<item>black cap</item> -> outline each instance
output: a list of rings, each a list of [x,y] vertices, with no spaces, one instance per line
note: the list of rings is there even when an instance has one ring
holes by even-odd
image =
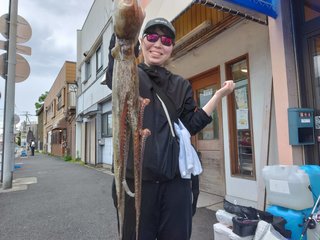
[[[145,26],[144,31],[143,29],[143,34],[144,34],[152,27],[157,26],[164,27],[168,29],[171,37],[174,39],[175,39],[175,29],[173,25],[167,20],[164,18],[157,18],[149,20]]]

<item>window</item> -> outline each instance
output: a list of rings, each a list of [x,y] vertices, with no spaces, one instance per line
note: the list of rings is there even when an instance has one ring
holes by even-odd
[[[61,144],[62,142],[62,130],[56,130],[58,131],[53,131],[51,137],[51,143],[54,144]]]
[[[54,118],[56,115],[56,99],[54,99],[51,104],[51,111],[52,115],[51,118]]]
[[[107,112],[102,115],[102,137],[112,137],[112,116],[111,112]]]
[[[235,88],[233,93],[228,96],[228,110],[230,134],[230,146],[231,168],[232,175],[237,175],[243,177],[255,178],[254,163],[254,149],[252,129],[250,93],[250,89],[249,72],[247,55],[226,64],[226,70],[227,78],[235,80]]]
[[[45,107],[44,121],[44,124],[47,124],[47,119],[49,119],[49,118],[48,114],[49,116],[48,107]]]
[[[103,66],[102,59],[102,46],[101,46],[97,49],[96,54],[96,72],[98,73],[102,70]]]
[[[64,104],[65,88],[62,88],[58,94],[57,97],[57,110],[60,110],[64,105]]]
[[[308,42],[309,47],[310,51],[310,57],[311,67],[310,65],[311,71],[311,75],[314,88],[315,89],[317,89],[317,94],[314,94],[315,96],[313,101],[315,102],[315,108],[319,110],[320,102],[319,86],[320,80],[320,34],[309,39]],[[316,114],[319,116],[319,113]],[[318,125],[317,128],[318,130]]]
[[[90,78],[92,73],[91,70],[91,58],[85,62],[85,81],[86,81]]]
[[[211,116],[212,116],[213,121],[198,133],[198,140],[215,140],[219,139],[219,121],[218,114],[217,110],[214,110]],[[200,89],[196,91],[197,101],[200,108],[202,108],[209,100],[214,94],[218,88],[218,86],[216,85],[213,85]]]
[[[62,100],[61,91],[57,96],[57,106],[58,110],[60,110],[62,106]]]
[[[51,104],[49,105],[48,105],[46,110],[47,114],[47,119],[53,118],[52,117],[52,113],[53,115],[52,108],[52,104]]]
[[[75,107],[76,105],[76,101],[77,85],[75,84],[68,84],[68,107]]]

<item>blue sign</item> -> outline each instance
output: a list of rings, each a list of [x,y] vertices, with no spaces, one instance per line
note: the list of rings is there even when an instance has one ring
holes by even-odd
[[[253,10],[257,12],[262,13],[268,16],[275,18],[277,17],[276,4],[277,0],[224,0],[235,4],[236,4],[249,9]]]

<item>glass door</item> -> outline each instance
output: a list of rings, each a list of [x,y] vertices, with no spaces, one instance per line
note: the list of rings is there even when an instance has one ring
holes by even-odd
[[[310,86],[307,90],[307,95],[309,95],[308,102],[308,106],[314,109],[315,133],[315,140],[316,144],[313,146],[305,147],[306,155],[306,164],[319,164],[320,160],[320,31],[317,31],[317,33],[307,39],[307,49],[306,54],[308,60],[306,62],[306,82]]]
[[[310,59],[311,79],[313,79],[314,83],[315,96],[314,97],[315,102],[314,102],[317,109],[320,109],[320,34],[309,39],[308,42],[309,51]]]

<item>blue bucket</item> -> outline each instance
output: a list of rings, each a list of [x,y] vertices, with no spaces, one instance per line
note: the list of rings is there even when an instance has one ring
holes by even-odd
[[[320,166],[316,165],[304,165],[299,168],[303,170],[308,174],[312,191],[313,194],[314,202],[316,202],[318,197],[320,194]]]
[[[303,231],[304,225],[304,219],[308,218],[312,210],[312,208],[310,208],[302,210],[294,210],[278,206],[270,205],[271,206],[267,207],[266,211],[274,215],[275,216],[279,216],[284,218],[287,222],[285,225],[286,229],[291,231],[291,240],[300,240],[300,237]],[[302,239],[304,240],[308,240],[307,239],[306,233]]]

